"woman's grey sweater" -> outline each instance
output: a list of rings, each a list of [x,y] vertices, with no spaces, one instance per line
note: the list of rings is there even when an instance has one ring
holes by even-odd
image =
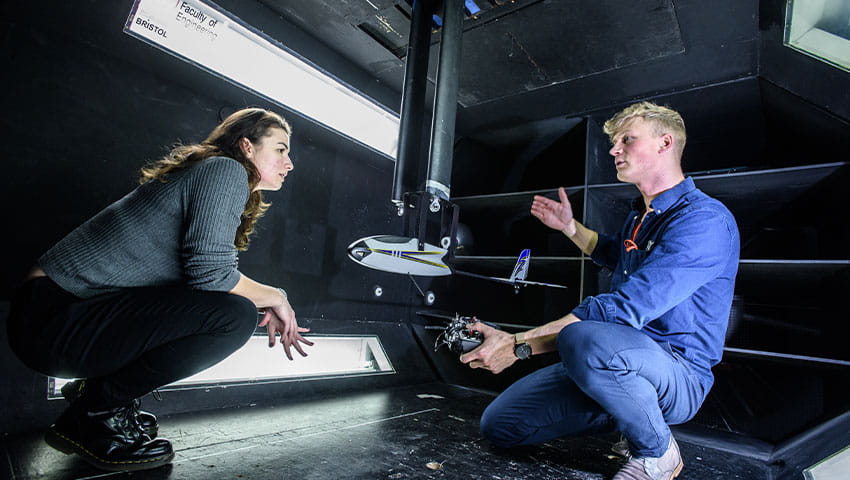
[[[194,166],[168,174],[166,181],[152,180],[140,186],[75,229],[39,258],[38,264],[53,281],[72,294],[84,298],[129,287],[182,285],[201,290],[230,291],[239,280],[238,259],[234,239],[249,193],[248,177],[245,168],[238,161],[225,157],[211,157]]]

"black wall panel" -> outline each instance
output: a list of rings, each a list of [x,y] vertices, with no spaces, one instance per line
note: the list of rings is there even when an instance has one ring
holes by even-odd
[[[502,100],[464,109],[459,112],[458,125],[463,134],[479,131],[489,127],[503,128],[507,126],[560,115],[569,117],[642,98],[754,75],[758,71],[757,36],[758,1],[725,0],[712,2],[679,0],[674,5],[684,51],[652,60],[588,76],[543,89],[522,93]],[[595,43],[607,42],[636,43],[653,37],[652,31],[644,30],[645,25],[627,19],[606,31],[619,33],[611,37],[601,30],[596,37],[589,32],[586,45],[592,48]],[[627,10],[637,7],[631,2],[624,2],[620,7]]]

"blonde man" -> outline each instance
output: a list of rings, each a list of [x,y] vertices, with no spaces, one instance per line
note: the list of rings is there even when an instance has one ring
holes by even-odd
[[[486,341],[477,349],[461,357],[462,362],[497,373],[529,355],[558,350],[562,361],[530,374],[508,388],[488,406],[481,419],[481,432],[494,443],[503,447],[541,443],[557,437],[619,431],[627,442],[627,461],[614,480],[668,480],[677,476],[683,467],[682,457],[668,425],[684,423],[695,415],[713,384],[711,368],[720,361],[739,258],[739,235],[734,218],[725,207],[696,188],[692,179],[683,174],[681,160],[686,140],[684,121],[676,111],[647,102],[633,104],[610,119],[604,127],[613,145],[610,151],[620,181],[635,185],[640,195],[633,201],[632,210],[619,233],[605,236],[576,221],[564,189],[559,189],[559,201],[535,196],[530,212],[547,226],[563,233],[598,264],[613,271],[610,292],[585,298],[572,312],[548,324],[514,335],[477,323],[470,327],[483,333]]]

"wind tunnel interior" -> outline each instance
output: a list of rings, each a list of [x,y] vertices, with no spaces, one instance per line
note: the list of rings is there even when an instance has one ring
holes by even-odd
[[[529,451],[503,452],[487,445],[478,432],[478,416],[494,395],[525,374],[559,359],[554,355],[538,356],[498,376],[468,368],[435,342],[445,319],[459,313],[505,324],[535,326],[562,316],[586,296],[605,291],[610,277],[565,239],[541,226],[527,211],[534,193],[555,197],[557,187],[565,186],[579,221],[602,232],[617,229],[636,190],[617,182],[601,124],[622,107],[645,98],[681,111],[689,131],[683,166],[701,189],[724,202],[737,218],[742,251],[724,361],[715,368],[716,384],[696,419],[674,429],[683,442],[687,465],[680,478],[799,478],[802,470],[847,447],[850,428],[850,354],[845,344],[850,307],[842,299],[850,287],[850,233],[843,207],[850,177],[846,144],[850,136],[850,73],[783,45],[786,2],[779,0],[702,2],[694,0],[613,1],[591,6],[585,2],[528,0],[475,2],[482,11],[465,14],[450,197],[459,212],[453,266],[491,276],[508,276],[521,249],[532,249],[529,280],[567,285],[567,290],[527,287],[514,294],[513,287],[460,276],[413,279],[362,267],[349,259],[345,248],[355,240],[375,234],[402,235],[404,226],[391,201],[395,162],[255,92],[244,89],[122,32],[134,2],[91,0],[80,4],[5,3],[0,24],[5,172],[0,191],[7,227],[2,246],[9,256],[0,287],[1,337],[13,288],[43,251],[86,219],[135,187],[138,169],[176,143],[197,142],[227,114],[244,106],[262,106],[282,113],[293,126],[294,171],[282,190],[265,196],[272,205],[238,264],[248,276],[287,289],[300,321],[318,335],[378,337],[393,371],[379,375],[349,375],[162,391],[160,401],[145,397],[143,405],[183,430],[182,460],[169,471],[176,478],[204,478],[211,473],[276,479],[272,462],[236,460],[212,447],[237,452],[247,443],[257,455],[294,452],[275,442],[288,437],[304,450],[303,465],[288,456],[294,477],[323,478],[346,471],[351,478],[607,478],[617,470],[604,436],[584,443],[567,439]],[[392,111],[400,112],[411,5],[403,0],[283,2],[218,0],[217,5]],[[48,379],[25,368],[2,340],[0,344],[0,420],[7,478],[79,478],[93,473],[89,466],[56,457],[40,446],[39,434],[66,408],[63,400],[47,399]],[[434,98],[440,31],[431,33],[426,104]],[[424,134],[417,177],[425,173],[429,136]],[[430,106],[422,112],[422,129],[430,126]],[[434,304],[426,304],[423,291],[434,292]]]

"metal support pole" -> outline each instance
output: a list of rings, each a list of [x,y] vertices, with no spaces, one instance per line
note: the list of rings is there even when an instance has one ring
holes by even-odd
[[[429,60],[432,16],[434,12],[434,0],[413,0],[412,13],[406,59],[405,74],[400,112],[400,124],[398,153],[394,173],[392,200],[399,208],[401,215],[403,207],[403,194],[418,188],[418,167],[422,159],[421,150],[423,138],[423,121],[425,110],[425,95],[427,87],[427,72]]]
[[[461,55],[464,9],[464,0],[444,0],[442,16],[443,21],[434,105],[434,112],[431,133],[431,148],[426,185],[426,191],[445,200],[449,200],[456,117]]]

